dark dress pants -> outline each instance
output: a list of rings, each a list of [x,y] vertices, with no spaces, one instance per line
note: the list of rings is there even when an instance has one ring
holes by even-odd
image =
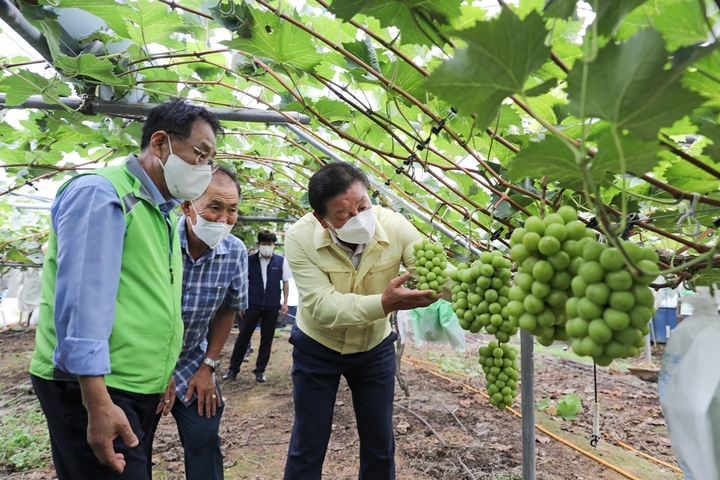
[[[341,375],[345,377],[351,390],[360,442],[360,463],[359,480],[389,480],[395,478],[395,445],[392,421],[394,394],[394,378],[396,370],[394,341],[398,337],[394,332],[370,351],[355,354],[343,355],[320,344],[302,332],[294,324],[289,342],[294,345],[292,375],[294,391],[295,417],[284,476],[284,480],[321,480],[322,468],[331,432],[336,395]]]
[[[152,476],[152,432],[154,427],[155,413],[161,397],[157,394],[144,395],[111,388],[107,388],[113,402],[125,412],[131,427],[140,442],[138,446],[133,448],[128,447],[120,436],[113,441],[115,451],[124,455],[126,465],[122,474],[99,462],[87,441],[88,412],[83,405],[79,383],[71,381],[55,381],[47,380],[31,375],[32,384],[47,420],[51,444],[52,457],[59,480],[150,480]]]
[[[273,308],[256,308],[250,307],[245,312],[243,318],[237,317],[238,323],[239,331],[230,360],[229,370],[236,373],[240,371],[242,363],[253,333],[259,321],[260,322],[261,334],[261,339],[254,373],[264,373],[270,358],[272,345],[279,309],[279,307]]]

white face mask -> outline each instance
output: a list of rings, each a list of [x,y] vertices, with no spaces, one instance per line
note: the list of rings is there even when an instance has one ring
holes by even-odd
[[[274,248],[273,246],[265,245],[260,245],[258,248],[260,255],[264,257],[269,257],[273,254]]]
[[[169,147],[171,152],[165,164],[159,159],[161,165],[164,171],[164,176],[169,192],[173,197],[184,200],[192,200],[197,198],[202,195],[210,183],[212,176],[211,165],[193,165],[189,164],[173,153],[171,143],[168,136]]]
[[[195,207],[193,201],[191,204],[196,214],[196,223],[192,225],[192,229],[195,234],[201,240],[211,249],[218,245],[230,232],[233,226],[222,222],[213,222],[205,220],[204,218],[200,216]]]
[[[375,232],[375,220],[373,212],[371,208],[369,208],[352,217],[340,229],[334,229],[335,235],[342,241],[351,244],[366,244],[371,240]]]

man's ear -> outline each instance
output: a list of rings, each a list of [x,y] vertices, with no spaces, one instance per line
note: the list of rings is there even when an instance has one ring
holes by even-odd
[[[327,223],[322,216],[318,215],[317,212],[313,211],[313,216],[316,218],[323,228],[327,229],[328,227]]]
[[[168,140],[168,134],[163,131],[157,131],[151,136],[150,143],[149,147],[152,154],[161,159],[162,159],[162,154],[163,146]]]
[[[191,207],[190,203],[192,203],[190,201],[186,200],[181,203],[181,208],[184,215],[189,216]]]

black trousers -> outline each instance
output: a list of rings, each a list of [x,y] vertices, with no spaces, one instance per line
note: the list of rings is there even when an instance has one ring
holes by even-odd
[[[88,413],[83,405],[79,383],[71,381],[55,381],[47,380],[31,375],[32,384],[47,420],[51,443],[52,457],[59,480],[152,480],[152,434],[155,418],[155,412],[160,399],[158,394],[144,395],[111,388],[107,388],[114,403],[124,411],[133,431],[139,439],[139,446],[132,448],[128,447],[120,436],[113,441],[115,451],[124,455],[126,466],[122,474],[99,462],[87,441]]]
[[[253,333],[259,321],[260,322],[261,334],[261,339],[254,373],[264,373],[270,358],[272,345],[279,309],[279,307],[273,308],[255,308],[249,307],[242,318],[236,317],[238,325],[239,331],[233,350],[230,361],[229,370],[238,373],[242,363]]]
[[[352,397],[360,443],[360,459],[359,480],[391,480],[395,478],[395,445],[392,421],[396,365],[394,342],[398,335],[392,333],[376,347],[366,352],[343,355],[322,345],[305,334],[294,324],[289,341],[294,347],[292,373],[295,416],[283,480],[320,480],[326,452],[331,433],[335,402],[341,374],[345,377],[352,393]]]

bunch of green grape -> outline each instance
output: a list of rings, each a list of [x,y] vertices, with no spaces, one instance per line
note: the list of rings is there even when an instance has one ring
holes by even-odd
[[[577,247],[581,252],[582,263],[571,283],[574,297],[567,301],[566,310],[569,319],[565,326],[567,334],[572,338],[572,349],[578,355],[592,357],[598,365],[605,366],[610,364],[613,359],[636,356],[644,345],[643,337],[649,333],[649,321],[654,315],[654,296],[648,285],[655,280],[658,270],[658,256],[650,246],[642,248],[633,242],[623,240],[622,248],[635,265],[646,274],[634,277],[627,267],[622,253],[619,249],[602,244],[590,238],[579,241]]]
[[[490,399],[490,403],[502,410],[513,405],[514,398],[517,396],[517,391],[519,376],[517,365],[515,362],[517,355],[517,350],[505,344],[499,344],[495,341],[491,341],[488,346],[481,347],[479,350],[480,358],[480,363],[486,376],[486,389]]]
[[[434,291],[429,298],[436,298],[441,292],[447,276],[446,270],[447,266],[447,258],[444,246],[438,242],[433,242],[426,239],[421,242],[414,244],[416,273],[418,274],[417,287],[420,291],[429,289]]]
[[[469,266],[463,263],[459,264],[456,271],[449,273],[452,281],[452,307],[458,317],[461,328],[477,334],[483,327],[490,334],[494,335],[500,343],[507,343],[512,335],[518,331],[510,322],[507,306],[511,274],[511,262],[502,256],[500,251],[484,252]]]
[[[578,271],[582,262],[578,248],[578,242],[586,238],[594,237],[594,233],[579,221],[576,210],[568,206],[563,206],[555,213],[548,214],[543,218],[532,216],[525,221],[524,227],[514,229],[510,239],[511,250],[510,255],[518,266],[514,281],[514,286],[510,289],[508,309],[512,323],[526,330],[537,337],[539,343],[548,346],[556,340],[569,340],[564,326],[566,320],[565,305],[571,294],[571,281]]]

